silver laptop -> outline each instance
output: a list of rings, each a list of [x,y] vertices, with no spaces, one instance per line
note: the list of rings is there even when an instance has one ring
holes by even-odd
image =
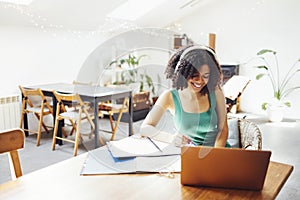
[[[202,146],[183,146],[181,149],[181,184],[186,185],[204,186],[237,189],[260,190],[263,188],[264,183],[271,155],[271,151],[259,150],[247,150],[236,148],[217,148]]]

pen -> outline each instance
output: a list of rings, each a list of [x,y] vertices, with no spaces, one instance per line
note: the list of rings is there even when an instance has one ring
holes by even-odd
[[[161,152],[163,152],[157,145],[150,137],[147,137],[148,140]]]
[[[180,133],[174,128],[175,132],[175,134],[179,135],[177,137],[176,139],[175,137],[175,146],[179,147],[183,145],[188,145],[197,146],[189,136],[185,135],[184,135]],[[180,140],[179,142],[177,138],[180,138]]]

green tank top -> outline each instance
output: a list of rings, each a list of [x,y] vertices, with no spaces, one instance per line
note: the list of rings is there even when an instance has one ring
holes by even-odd
[[[175,114],[173,118],[174,124],[178,132],[182,134],[186,135],[191,138],[194,144],[199,145],[210,146],[214,146],[215,142],[218,132],[218,122],[216,110],[216,97],[215,92],[209,93],[209,97],[210,107],[206,112],[196,113],[190,113],[183,110],[179,95],[177,90],[171,90],[172,95],[175,109]],[[225,145],[228,146],[228,143]]]

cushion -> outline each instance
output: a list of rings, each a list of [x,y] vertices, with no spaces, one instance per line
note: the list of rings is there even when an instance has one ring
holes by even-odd
[[[238,125],[238,118],[228,118],[228,143],[232,146],[230,147],[236,148],[240,148],[239,144],[240,144],[239,130]]]

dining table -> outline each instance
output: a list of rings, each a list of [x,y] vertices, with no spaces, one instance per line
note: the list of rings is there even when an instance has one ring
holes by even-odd
[[[53,122],[55,122],[56,110],[57,105],[57,101],[53,93],[54,90],[61,93],[69,94],[74,93],[78,93],[84,102],[85,101],[90,102],[93,108],[94,114],[94,119],[95,129],[94,133],[95,139],[95,148],[100,146],[98,129],[99,131],[98,117],[97,117],[99,113],[98,106],[99,103],[113,100],[116,100],[128,97],[129,99],[129,109],[127,121],[129,129],[128,134],[130,137],[133,133],[132,107],[132,89],[125,87],[107,87],[95,85],[86,85],[80,84],[64,83],[60,82],[58,83],[51,83],[32,85],[24,86],[24,88],[31,89],[35,89],[40,88],[46,97],[47,96],[52,97],[53,105]],[[28,129],[28,119],[25,114],[24,121],[24,128]],[[63,126],[63,122],[59,124],[58,136],[62,136],[61,126]],[[57,139],[57,144],[62,145],[62,140]],[[28,132],[26,130],[25,134],[28,136]]]

